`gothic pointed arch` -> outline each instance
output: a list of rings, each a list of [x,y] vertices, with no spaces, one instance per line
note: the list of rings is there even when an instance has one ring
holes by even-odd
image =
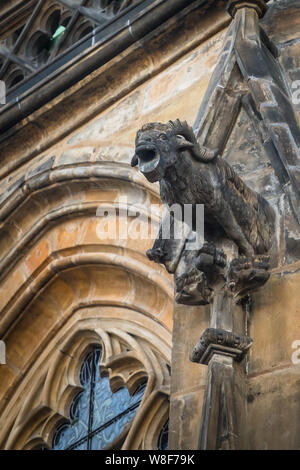
[[[13,426],[9,431],[6,445],[6,449],[33,449],[39,447],[51,448],[54,433],[60,423],[66,423],[69,418],[71,402],[82,388],[79,378],[79,373],[83,358],[96,346],[101,347],[103,351],[100,365],[101,375],[109,377],[111,390],[115,391],[126,386],[131,396],[141,383],[148,382],[138,410],[126,432],[122,448],[129,449],[157,448],[157,434],[160,430],[160,426],[168,414],[168,402],[170,379],[169,369],[170,357],[170,339],[162,327],[150,320],[146,328],[140,326],[141,316],[136,312],[128,311],[125,320],[124,309],[114,308],[114,315],[104,307],[91,307],[85,309],[69,320],[56,339],[51,342],[34,365],[26,378],[17,390],[13,399],[14,407],[18,408]],[[25,400],[20,401],[20,396],[26,396]]]

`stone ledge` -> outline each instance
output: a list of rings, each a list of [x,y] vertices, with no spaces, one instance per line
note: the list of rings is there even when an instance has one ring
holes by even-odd
[[[252,345],[252,339],[246,336],[240,336],[226,330],[211,328],[207,328],[204,332],[195,346],[190,356],[190,361],[202,364],[208,364],[212,357],[216,354],[232,357],[239,362],[243,359],[245,355]]]

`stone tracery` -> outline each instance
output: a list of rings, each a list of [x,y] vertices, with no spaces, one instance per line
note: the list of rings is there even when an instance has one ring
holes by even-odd
[[[105,315],[105,307],[94,307],[90,312],[86,309],[81,320],[69,322],[64,331],[66,339],[61,344],[59,351],[49,350],[42,355],[45,362],[42,367],[39,359],[33,369],[35,370],[26,381],[25,390],[30,390],[25,401],[18,410],[16,420],[5,448],[18,448],[31,449],[39,445],[44,445],[51,448],[53,433],[57,426],[68,418],[70,400],[78,394],[81,389],[78,375],[81,363],[80,359],[85,356],[87,351],[91,350],[91,345],[102,345],[104,353],[101,363],[102,374],[109,374],[112,390],[116,390],[122,386],[126,386],[131,394],[135,391],[140,382],[148,378],[148,384],[141,404],[126,437],[123,448],[143,448],[145,441],[155,449],[160,422],[168,415],[168,398],[169,374],[166,364],[170,359],[164,355],[168,349],[159,350],[151,345],[151,334],[143,332],[139,335],[137,325],[138,315],[132,313],[132,322],[122,319],[122,309],[115,308],[116,316],[119,327],[115,327],[116,321],[109,315]],[[157,343],[157,338],[152,337],[152,341]],[[37,388],[30,384],[40,384]],[[28,416],[29,406],[31,411]]]

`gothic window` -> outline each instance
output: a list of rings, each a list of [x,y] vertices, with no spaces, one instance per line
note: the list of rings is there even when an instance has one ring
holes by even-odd
[[[123,308],[113,306],[111,312],[107,313],[107,307],[97,307],[97,316],[94,309],[69,327],[67,334],[65,330],[61,333],[64,338],[57,349],[57,340],[53,341],[47,360],[41,359],[39,363],[34,365],[35,370],[30,383],[25,382],[26,392],[21,392],[16,396],[19,406],[15,412],[17,416],[11,429],[5,432],[6,449],[41,450],[109,450],[154,450],[166,448],[166,433],[163,427],[169,415],[169,403],[171,340],[171,334],[154,319],[147,318],[141,328],[143,317],[140,313],[133,311],[125,316]],[[98,279],[94,272],[92,277],[94,285],[98,285]],[[19,400],[19,396],[24,396],[24,400]]]
[[[102,353],[102,349],[98,348],[88,354],[81,368],[80,375],[80,380],[83,390],[75,398],[72,402],[70,409],[70,422],[59,427],[55,433],[53,439],[53,450],[98,450],[106,448],[112,444],[121,434],[126,424],[128,425],[132,420],[142,399],[146,385],[146,381],[140,384],[131,397],[126,387],[123,387],[114,393],[111,390],[108,377],[101,377],[99,365]]]

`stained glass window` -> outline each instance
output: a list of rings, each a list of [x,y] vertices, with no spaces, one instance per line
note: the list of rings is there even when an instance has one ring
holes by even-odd
[[[99,365],[102,352],[101,348],[97,348],[88,355],[83,364],[80,373],[80,382],[84,390],[78,394],[72,402],[70,410],[70,422],[59,427],[55,433],[53,440],[53,450],[99,450],[105,448],[119,437],[123,430],[125,425],[132,420],[142,399],[144,391],[146,386],[146,382],[141,384],[131,397],[126,387],[121,388],[114,393],[111,390],[108,377],[101,377]]]
[[[168,443],[169,425],[169,420],[167,420],[160,433],[158,441],[158,450],[168,450]]]

